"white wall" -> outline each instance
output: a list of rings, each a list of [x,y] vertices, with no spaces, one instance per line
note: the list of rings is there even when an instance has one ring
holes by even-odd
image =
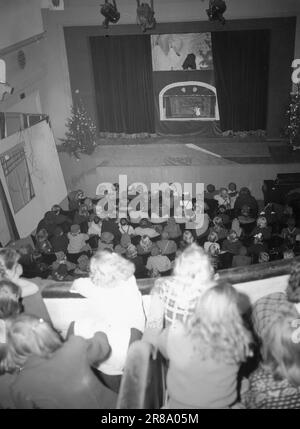
[[[26,59],[26,64],[24,69],[21,69],[18,63],[18,50],[15,50],[1,57],[6,61],[6,78],[10,85],[14,88],[14,92],[11,96],[7,96],[3,102],[0,102],[0,110],[4,111],[28,113],[42,113],[44,110],[41,102],[46,98],[45,89],[47,74],[47,59],[45,55],[45,40],[41,40],[33,43],[22,48]],[[25,98],[21,99],[20,95],[25,93]]]
[[[0,0],[0,50],[39,34],[43,32],[43,26],[40,5],[40,0]]]
[[[50,209],[53,204],[61,202],[66,197],[67,192],[52,132],[46,120],[28,129],[2,140],[1,141],[0,155],[20,143],[24,143],[25,151],[28,165],[33,185],[35,196],[22,210],[15,214],[12,205],[4,174],[2,168],[0,168],[0,179],[2,182],[20,237],[23,238],[27,236],[36,228],[38,223],[43,217],[45,212]]]

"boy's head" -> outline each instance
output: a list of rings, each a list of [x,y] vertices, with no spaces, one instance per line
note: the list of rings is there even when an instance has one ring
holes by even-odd
[[[80,228],[81,227],[77,224],[73,224],[70,229],[71,234],[74,236],[79,235],[81,231]]]
[[[257,220],[257,226],[260,228],[266,228],[267,226],[267,221],[266,217],[262,216],[259,216]]]
[[[131,245],[131,240],[130,236],[126,233],[124,234],[122,234],[120,242],[121,246],[126,249],[127,248],[130,243]]]
[[[38,232],[36,237],[39,242],[46,241],[48,237],[48,234],[46,229],[42,229],[39,231]]]
[[[192,231],[187,230],[185,232],[184,230],[183,237],[183,241],[189,244],[192,244],[194,242],[194,238],[191,232]]]
[[[211,193],[215,192],[216,189],[214,185],[213,184],[209,184],[208,186],[207,184],[207,192]]]
[[[61,210],[61,207],[58,205],[56,204],[52,206],[51,211],[57,215],[59,215]]]
[[[128,220],[125,218],[121,218],[120,220],[120,224],[121,226],[125,226],[128,225]]]
[[[19,286],[8,280],[0,280],[0,319],[5,319],[10,317],[15,316],[20,313],[23,309],[21,303],[21,290]]]
[[[214,256],[218,256],[220,253],[220,247],[218,243],[214,243],[212,244],[211,244],[208,250],[209,255]]]
[[[108,231],[107,232],[103,232],[101,235],[101,241],[107,244],[109,244],[113,242],[114,238],[114,234]]]
[[[218,209],[219,213],[224,214],[226,211],[226,207],[224,205],[220,205],[219,207],[219,211]]]
[[[228,235],[227,237],[228,241],[233,242],[235,242],[239,239],[238,238],[236,231],[232,230],[231,230]]]
[[[237,186],[234,182],[230,182],[232,183],[229,183],[228,188],[230,192],[236,192],[237,188]]]
[[[266,252],[261,252],[259,255],[259,263],[264,263],[269,262],[269,260],[270,258],[268,253]]]
[[[66,256],[64,252],[62,251],[57,252],[55,253],[57,261],[58,262],[62,262],[66,260]]]
[[[212,231],[208,236],[208,241],[212,243],[214,243],[218,241],[218,234],[216,232]]]
[[[241,209],[241,214],[246,217],[248,217],[250,213],[250,207],[246,205],[243,205]]]
[[[77,262],[79,269],[83,271],[88,271],[89,267],[89,263],[90,263],[88,256],[84,255],[82,255],[78,258]]]
[[[220,191],[220,196],[225,199],[226,198],[228,197],[228,190],[225,188],[221,188]]]
[[[137,257],[137,250],[135,246],[134,245],[130,243],[127,248],[126,251],[126,257],[129,259],[133,259]]]
[[[54,235],[55,237],[59,237],[63,235],[63,229],[59,226],[57,226],[54,231]]]
[[[213,222],[214,226],[218,227],[222,227],[223,225],[223,221],[221,217],[217,216],[213,219]]]

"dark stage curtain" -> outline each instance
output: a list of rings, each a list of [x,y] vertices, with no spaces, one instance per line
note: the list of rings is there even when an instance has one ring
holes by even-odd
[[[99,130],[101,131],[132,134],[146,132],[155,133],[154,114],[153,85],[152,80],[152,62],[150,36],[140,35],[125,36],[108,36],[90,37],[90,42],[95,83]]]
[[[221,31],[212,33],[212,42],[216,83],[220,115],[220,124],[222,131],[230,130],[237,131],[246,131],[262,129],[266,130],[267,114],[268,78],[269,64],[270,30],[256,30],[254,31]]]

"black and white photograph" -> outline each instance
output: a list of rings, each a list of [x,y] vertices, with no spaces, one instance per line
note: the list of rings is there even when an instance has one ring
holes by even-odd
[[[79,423],[79,411],[88,410],[81,423],[137,427],[141,424],[201,424],[203,410],[243,410],[300,409],[300,0],[0,0],[0,413],[10,410],[50,410],[48,423],[54,421],[56,410],[73,410],[68,424]],[[38,413],[10,414],[30,423]]]

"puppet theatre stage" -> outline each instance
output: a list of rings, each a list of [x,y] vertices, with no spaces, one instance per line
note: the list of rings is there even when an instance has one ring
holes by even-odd
[[[196,183],[213,184],[217,187],[227,185],[232,181],[237,183],[238,187],[246,186],[250,188],[254,196],[259,199],[263,199],[262,188],[263,180],[274,180],[278,173],[294,173],[300,171],[300,151],[291,152],[284,141],[247,141],[231,138],[205,139],[181,137],[179,138],[156,138],[143,139],[143,143],[139,141],[134,143],[134,139],[102,139],[92,156],[80,155],[80,160],[63,153],[59,154],[68,190],[83,189],[87,195],[94,196],[98,184],[106,182],[118,182],[119,175],[127,175],[128,184],[135,182],[143,182],[148,186],[152,183],[172,182],[187,183]]]
[[[128,184],[139,181],[146,184],[168,182],[213,184],[217,187],[226,186],[233,180],[239,186],[248,186],[256,198],[262,199],[261,188],[264,180],[275,179],[278,173],[290,173],[300,171],[300,155],[290,152],[286,143],[280,140],[291,88],[291,65],[294,53],[296,19],[292,18],[234,20],[221,27],[210,22],[158,23],[156,28],[142,35],[136,25],[123,25],[111,26],[109,32],[100,26],[65,27],[64,32],[73,104],[82,102],[96,125],[99,136],[110,134],[116,138],[99,138],[98,144],[92,156],[80,155],[79,161],[65,153],[59,153],[68,189],[83,189],[87,195],[95,195],[98,184],[105,182],[118,182],[119,174],[127,174]],[[131,138],[146,133],[150,138]]]

